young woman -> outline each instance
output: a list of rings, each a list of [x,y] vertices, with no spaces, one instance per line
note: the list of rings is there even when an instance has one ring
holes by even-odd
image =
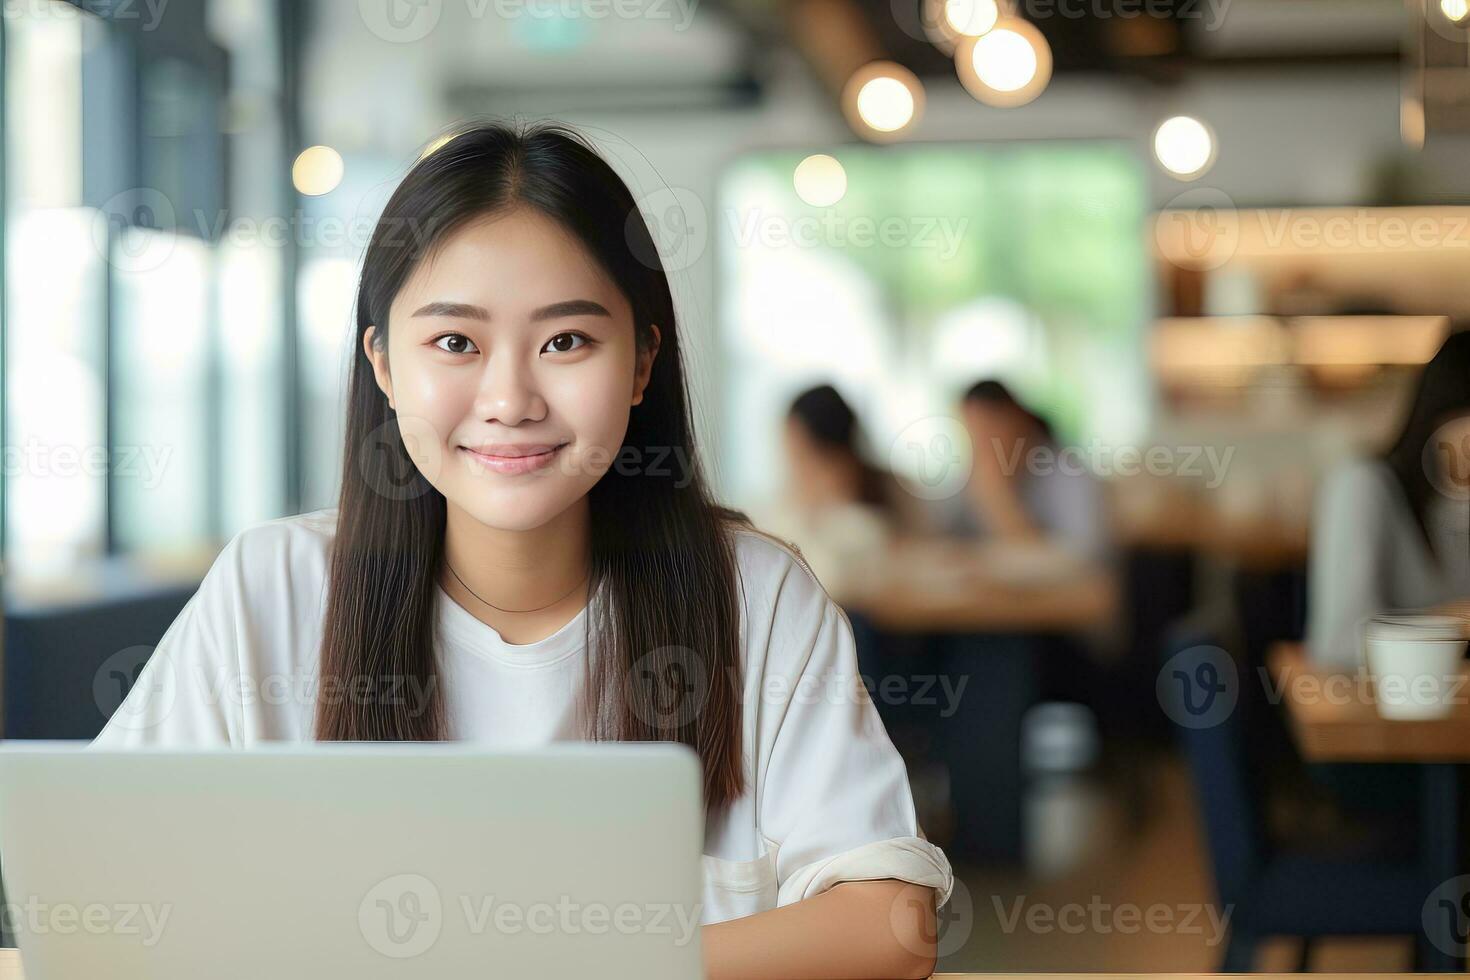
[[[1107,552],[1106,517],[1100,488],[1093,476],[1057,464],[1042,472],[1029,472],[1026,463],[1031,451],[1044,449],[1054,458],[1059,449],[1049,422],[1023,405],[1002,382],[988,378],[974,383],[961,397],[960,414],[974,449],[974,472],[962,495],[955,500],[963,508],[956,512],[949,529],[959,535],[978,535],[1001,541],[1051,541],[1087,558],[1103,560]]]
[[[499,747],[566,739],[669,740],[689,744],[702,758],[707,819],[703,941],[710,977],[927,976],[934,963],[934,903],[946,901],[954,882],[948,862],[918,828],[904,769],[858,679],[849,622],[795,555],[714,504],[697,461],[671,293],[654,245],[626,185],[582,138],[562,127],[481,125],[464,131],[413,167],[384,209],[365,257],[359,292],[341,496],[338,507],[252,526],[230,540],[95,745],[247,745],[266,740],[474,740]]]
[[[1314,513],[1309,572],[1307,647],[1313,660],[1351,670],[1359,663],[1359,630],[1364,619],[1386,610],[1438,607],[1465,614],[1470,593],[1470,330],[1451,334],[1423,370],[1407,419],[1393,447],[1379,458],[1349,460],[1332,470],[1322,484]]]

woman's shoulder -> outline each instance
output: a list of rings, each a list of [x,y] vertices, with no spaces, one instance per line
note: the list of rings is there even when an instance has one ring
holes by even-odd
[[[282,561],[287,562],[287,571],[304,562],[314,566],[325,563],[335,536],[338,508],[332,507],[299,514],[254,522],[238,530],[226,546],[226,550],[234,550],[243,569],[250,570],[266,567],[282,568]]]
[[[752,523],[730,525],[738,569],[743,582],[779,591],[794,575],[797,587],[805,587],[810,579],[810,587],[822,592],[821,586],[799,547],[794,541]]]
[[[229,592],[242,599],[244,611],[259,615],[278,615],[288,610],[301,613],[316,610],[325,599],[325,589],[337,516],[335,507],[253,522],[236,531],[219,553],[200,587],[206,593]]]
[[[778,639],[783,647],[789,639],[799,640],[798,646],[807,646],[828,622],[829,617],[842,618],[845,614],[827,592],[796,545],[785,539],[753,525],[741,525],[733,528],[735,548],[748,642],[755,637],[764,637],[767,643]]]

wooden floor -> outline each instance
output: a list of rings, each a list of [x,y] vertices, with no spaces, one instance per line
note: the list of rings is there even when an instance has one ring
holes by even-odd
[[[1222,950],[1204,906],[1213,903],[1210,880],[1186,769],[1176,760],[1161,756],[1140,764],[1135,793],[1119,792],[1118,787],[1075,780],[1038,791],[1028,807],[1027,832],[1040,840],[1030,865],[1040,871],[1027,874],[957,868],[957,874],[970,896],[972,914],[949,921],[941,938],[940,972],[1036,972],[1197,973],[1217,971]],[[1405,971],[1412,967],[1408,940],[1340,940],[1317,943],[1309,967],[1314,972]],[[1291,971],[1300,952],[1295,940],[1278,940],[1267,947],[1255,967],[1259,971]],[[1152,929],[1133,926],[1126,909],[1136,908],[1140,923],[1151,907],[1161,925],[1165,916],[1175,925]],[[1099,919],[1109,926],[1101,931],[1089,926]]]

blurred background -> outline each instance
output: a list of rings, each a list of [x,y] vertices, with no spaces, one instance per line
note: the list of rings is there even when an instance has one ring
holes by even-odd
[[[1470,593],[1470,364],[1454,340],[1470,311],[1470,5],[1461,0],[5,0],[3,7],[3,387],[4,737],[86,738],[96,733],[225,540],[250,523],[336,504],[356,269],[378,213],[402,175],[458,121],[479,116],[561,119],[589,135],[633,188],[675,287],[705,463],[724,499],[796,544],[851,621],[869,691],[908,763],[924,830],[949,851],[963,881],[942,925],[940,970],[1139,971],[1462,968],[1467,916],[1452,886],[1450,923],[1431,922],[1437,894],[1460,876],[1459,783],[1470,731],[1464,710],[1404,736],[1361,699],[1331,717],[1296,706],[1279,681],[1353,670],[1360,620],[1388,609],[1454,611]]]

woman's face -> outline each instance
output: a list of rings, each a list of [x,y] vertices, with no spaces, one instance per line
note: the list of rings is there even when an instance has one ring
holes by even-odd
[[[819,443],[797,417],[788,415],[782,427],[782,442],[791,489],[797,500],[808,506],[813,506],[850,501],[856,497],[856,470],[850,458]]]
[[[374,326],[364,332],[363,343],[378,383],[396,411],[408,454],[429,483],[484,525],[507,530],[529,530],[545,524],[582,499],[616,459],[626,433],[631,407],[641,402],[657,349],[657,326],[652,349],[638,353],[630,303],[581,243],[554,221],[526,208],[473,221],[451,235],[414,270],[390,306],[386,356],[373,348]]]

